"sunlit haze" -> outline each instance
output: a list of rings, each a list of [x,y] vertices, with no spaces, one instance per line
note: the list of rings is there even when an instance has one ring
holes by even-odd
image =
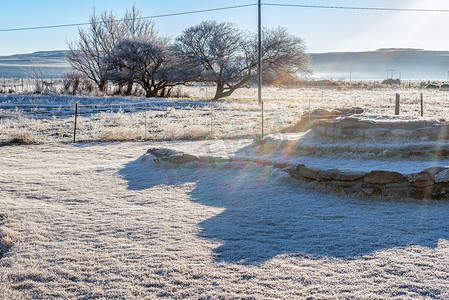
[[[288,28],[292,33],[305,39],[309,52],[361,51],[383,48],[418,48],[432,50],[449,50],[449,39],[445,38],[445,31],[449,26],[449,12],[412,12],[390,11],[353,10],[318,8],[263,6],[263,24],[268,27],[283,26]],[[98,13],[105,9],[112,10],[119,17],[135,3],[145,16],[150,16],[246,4],[257,3],[253,0],[245,1],[229,0],[224,2],[200,0],[194,1],[168,0],[163,2],[154,0],[105,0],[55,1],[45,0],[39,1],[25,0],[23,1],[3,1],[0,5],[0,29],[6,29],[87,22],[94,8]],[[77,38],[77,27],[59,28],[22,31],[1,32],[0,55],[6,55],[39,51],[67,49],[67,43]],[[179,16],[174,16],[154,19],[159,33],[173,37],[177,36],[187,27],[205,20],[229,21],[237,24],[240,28],[255,31],[257,24],[257,6]],[[314,1],[272,0],[264,3],[339,6],[438,9],[449,9],[449,2],[441,0],[399,0],[395,1],[377,0],[357,1],[353,0],[337,1]]]

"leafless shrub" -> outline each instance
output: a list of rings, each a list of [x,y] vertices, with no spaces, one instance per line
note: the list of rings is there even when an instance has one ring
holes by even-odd
[[[66,73],[62,75],[62,93],[67,94],[75,95],[79,87],[81,79],[81,75],[79,73],[75,72],[69,72],[71,73]]]
[[[80,73],[76,72],[70,72],[63,75],[61,92],[65,94],[75,95],[78,94],[91,94],[95,89],[91,81],[87,77]]]
[[[90,26],[85,29],[80,28],[78,32],[79,34],[78,40],[73,43],[69,43],[69,51],[67,55],[68,60],[74,70],[83,74],[98,86],[100,91],[104,92],[106,88],[106,72],[104,64],[104,59],[110,55],[114,47],[120,40],[132,38],[147,39],[151,38],[155,34],[154,23],[151,21],[145,20],[141,18],[141,13],[134,5],[131,10],[126,12],[123,21],[119,21],[111,11],[105,11],[99,15],[93,12],[90,18]]]
[[[28,74],[28,75],[32,80],[34,87],[34,91],[32,92],[39,94],[43,92],[44,88],[44,77],[45,79],[43,72],[41,68],[33,66],[30,70]]]
[[[166,97],[179,98],[187,99],[192,97],[191,96],[188,92],[184,90],[180,87],[176,87],[169,90],[168,91],[166,95]]]

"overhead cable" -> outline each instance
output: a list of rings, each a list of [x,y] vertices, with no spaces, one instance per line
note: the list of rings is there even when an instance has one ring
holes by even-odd
[[[223,7],[191,11],[173,13],[157,15],[143,17],[135,18],[140,20],[149,19],[177,16],[194,14],[210,12],[226,10],[241,8],[253,6],[258,5],[254,3],[255,4],[247,4],[232,6]],[[90,25],[90,22],[85,22],[83,23],[62,24],[56,25],[36,26],[30,27],[10,28],[4,29],[0,29],[0,32],[6,32],[23,31],[45,29],[59,28],[70,27],[83,26]],[[126,21],[128,19],[119,19],[114,22]],[[98,23],[104,23],[99,21]]]
[[[392,11],[415,12],[438,13],[449,13],[449,9],[429,9],[399,8],[377,7],[368,7],[346,6],[336,6],[314,5],[291,4],[275,3],[262,3],[263,6],[284,7],[309,8],[320,9],[330,9],[353,10],[380,11]],[[246,7],[257,6],[256,2],[251,4],[247,4],[215,8],[182,12],[173,13],[156,15],[137,18],[139,20],[160,18],[195,14],[242,8]],[[90,22],[85,22],[83,23],[78,23],[64,24],[40,26],[26,27],[12,28],[0,29],[0,32],[7,32],[24,31],[45,29],[61,28],[83,26],[90,25]],[[126,21],[128,19],[119,19],[114,22]],[[104,23],[100,21],[97,23]]]

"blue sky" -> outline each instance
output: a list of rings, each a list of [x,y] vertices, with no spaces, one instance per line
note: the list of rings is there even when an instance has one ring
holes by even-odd
[[[263,25],[268,27],[283,26],[288,28],[290,32],[305,39],[309,52],[360,51],[391,47],[399,47],[420,48],[432,50],[449,50],[449,13],[384,12],[372,11],[274,7],[263,6]],[[154,0],[79,0],[75,1],[37,0],[0,0],[0,29],[52,25],[87,22],[94,7],[98,13],[105,9],[112,10],[120,18],[134,3],[147,16],[253,3],[257,0],[229,0],[225,1],[197,0],[193,1],[173,0],[158,1]],[[77,36],[77,27],[68,28],[7,32],[0,32],[0,55],[6,55],[38,51],[67,49],[67,42],[74,41]],[[240,28],[255,31],[257,24],[257,6],[231,10],[155,19],[156,26],[160,34],[176,37],[187,27],[205,20],[229,21],[237,24]],[[265,0],[266,3],[274,3],[319,5],[440,9],[449,9],[449,1],[444,0],[274,0]]]

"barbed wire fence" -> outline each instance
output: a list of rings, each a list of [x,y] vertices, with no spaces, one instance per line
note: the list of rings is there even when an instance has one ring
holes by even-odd
[[[75,119],[75,103],[78,103],[76,141],[126,141],[199,139],[222,138],[251,138],[258,137],[259,109],[257,102],[241,100],[231,101],[221,101],[153,98],[152,99],[115,97],[109,98],[72,96],[47,95],[21,95],[21,103],[14,102],[12,97],[3,96],[0,100],[0,142],[20,141],[27,142],[72,142],[74,133]],[[395,101],[396,93],[400,93],[400,117],[410,117],[417,118],[421,116],[420,94],[424,96],[424,117],[443,119],[449,120],[449,92],[437,90],[432,91],[414,90],[364,90],[290,89],[272,88],[268,91],[272,97],[266,104],[267,133],[277,133],[299,121],[304,114],[319,109],[329,110],[359,108],[366,114],[375,114],[381,116],[393,116],[395,112]],[[257,90],[252,89],[242,96],[250,98]],[[196,88],[205,94],[206,89]]]
[[[134,140],[168,140],[189,139],[250,137],[257,134],[250,127],[257,127],[258,106],[237,105],[230,103],[218,103],[214,101],[190,100],[164,100],[153,99],[145,101],[129,103],[113,104],[79,104],[76,114],[77,120],[76,141],[111,141]],[[66,105],[1,103],[0,108],[0,142],[15,140],[30,140],[38,142],[71,142],[74,133],[75,119],[75,104]]]

